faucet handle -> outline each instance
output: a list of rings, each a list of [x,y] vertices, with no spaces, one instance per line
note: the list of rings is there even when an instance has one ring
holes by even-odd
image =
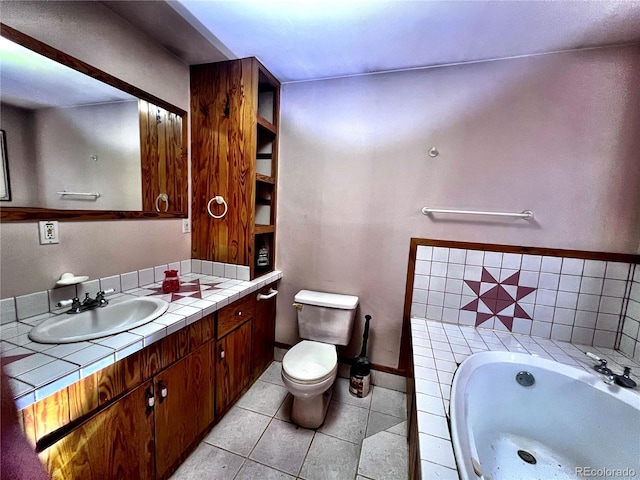
[[[108,294],[116,292],[115,291],[114,287],[109,289],[103,290],[98,292],[97,295],[98,296],[103,296]]]
[[[79,299],[76,297],[72,299],[63,300],[59,301],[56,305],[58,307],[66,307],[71,305],[75,302],[79,302]]]
[[[591,352],[586,352],[586,355],[590,358],[600,363],[596,365],[593,368],[595,371],[604,375],[608,376],[613,375],[611,371],[607,366],[607,360],[599,357]]]

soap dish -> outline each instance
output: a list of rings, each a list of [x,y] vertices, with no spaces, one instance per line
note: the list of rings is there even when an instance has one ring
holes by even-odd
[[[56,285],[61,286],[65,286],[77,284],[85,281],[89,279],[89,276],[76,276],[72,273],[64,273],[56,283]]]

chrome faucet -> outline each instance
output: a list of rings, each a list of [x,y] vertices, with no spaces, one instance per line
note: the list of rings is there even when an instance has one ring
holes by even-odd
[[[605,376],[605,383],[611,384],[614,383],[625,388],[635,388],[637,384],[634,380],[630,378],[631,368],[629,367],[623,367],[625,371],[621,374],[615,374],[612,370],[607,367],[607,361],[590,352],[586,352],[586,355],[599,363],[593,366],[593,369],[597,372]]]
[[[108,289],[104,291],[99,291],[94,299],[90,298],[89,292],[85,294],[85,298],[81,303],[78,297],[74,297],[73,299],[63,300],[56,305],[59,307],[65,307],[71,305],[71,308],[65,313],[70,314],[76,314],[85,311],[106,306],[108,301],[105,297],[106,294],[113,293],[115,289]]]

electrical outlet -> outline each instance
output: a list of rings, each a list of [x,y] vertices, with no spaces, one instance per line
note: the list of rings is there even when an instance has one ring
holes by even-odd
[[[58,221],[39,221],[39,236],[41,245],[48,244],[59,244],[58,225]]]
[[[191,231],[191,223],[189,218],[182,220],[182,233],[190,233]]]

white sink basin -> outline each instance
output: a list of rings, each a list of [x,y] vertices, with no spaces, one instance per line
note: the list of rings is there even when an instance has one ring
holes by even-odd
[[[150,297],[142,297],[124,301],[76,314],[63,314],[50,318],[32,329],[28,335],[32,341],[40,343],[53,343],[57,344],[78,342],[107,336],[122,332],[140,326],[157,318],[165,312],[169,306],[168,302],[161,299]]]

